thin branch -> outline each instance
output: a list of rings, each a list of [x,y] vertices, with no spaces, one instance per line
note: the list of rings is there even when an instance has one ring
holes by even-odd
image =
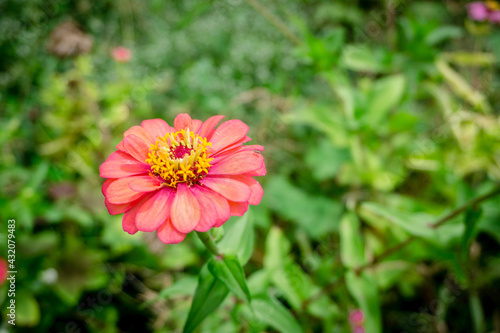
[[[291,42],[297,46],[301,44],[301,40],[294,34],[292,30],[275,15],[257,0],[244,0],[259,13],[267,20],[278,30]]]

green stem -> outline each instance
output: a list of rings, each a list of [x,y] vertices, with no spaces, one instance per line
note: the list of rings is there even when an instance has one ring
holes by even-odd
[[[204,245],[210,252],[216,256],[220,256],[221,254],[217,246],[214,241],[209,232],[200,232],[196,231],[197,235]]]

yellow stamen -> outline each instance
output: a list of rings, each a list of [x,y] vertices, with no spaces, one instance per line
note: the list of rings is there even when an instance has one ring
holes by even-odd
[[[162,178],[167,186],[176,188],[178,183],[187,183],[189,187],[194,184],[208,174],[209,169],[213,158],[209,158],[209,149],[212,143],[190,131],[188,128],[174,133],[169,133],[162,137],[158,137],[156,142],[151,145],[146,161],[151,167],[151,173]]]

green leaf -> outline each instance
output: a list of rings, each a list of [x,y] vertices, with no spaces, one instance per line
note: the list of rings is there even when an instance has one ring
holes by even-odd
[[[172,297],[179,295],[189,295],[193,294],[196,288],[198,279],[193,276],[185,276],[174,283],[170,286],[160,291],[156,297],[142,304],[142,306],[145,307],[159,300]]]
[[[253,216],[253,212],[247,212],[244,216],[225,224],[225,234],[221,241],[217,245],[222,253],[229,253],[236,254],[241,264],[244,265],[248,262],[252,254],[254,246],[254,239]]]
[[[377,203],[370,202],[366,202],[361,205],[361,209],[382,217],[394,224],[399,226],[411,234],[431,240],[437,240],[436,230],[432,228],[428,225],[436,218],[431,215],[424,213],[411,213],[401,212],[394,209],[388,208]]]
[[[370,92],[367,112],[365,118],[365,122],[373,128],[374,128],[387,119],[389,112],[400,103],[405,89],[406,81],[404,75],[396,75],[388,76],[378,80],[374,83]]]
[[[376,281],[369,275],[365,272],[363,272],[358,276],[354,271],[349,271],[346,275],[346,285],[349,291],[365,315],[365,323],[366,331],[372,333],[381,333],[381,314]]]
[[[208,263],[208,268],[211,273],[239,298],[245,301],[246,303],[250,303],[251,297],[246,281],[243,269],[237,257],[232,255],[223,255],[222,259],[212,257]]]
[[[25,292],[19,292],[16,298],[16,324],[20,326],[35,326],[39,323],[40,317],[40,310],[39,305],[33,295]]]
[[[279,302],[275,299],[269,296],[260,296],[253,299],[251,305],[254,313],[257,320],[261,321],[279,331],[285,333],[299,333],[303,331],[291,313]]]
[[[345,214],[340,223],[340,253],[342,262],[344,266],[352,268],[353,267],[359,267],[365,263],[365,258],[362,238],[360,232],[360,224],[359,220],[355,214],[351,212]]]
[[[183,329],[183,333],[188,333],[193,332],[200,323],[211,313],[217,309],[227,296],[229,289],[209,272],[207,265],[205,265],[202,269],[200,273],[198,284],[193,300],[185,325]]]
[[[336,175],[342,165],[346,162],[350,160],[350,154],[348,149],[335,147],[329,140],[322,140],[318,145],[314,145],[307,152],[305,160],[312,171],[313,177],[320,181],[332,178]]]
[[[284,177],[279,176],[269,179],[265,191],[269,207],[284,217],[296,223],[308,233],[312,237],[316,239],[337,230],[339,220],[342,208],[340,203],[329,198],[309,194],[303,191],[300,187],[293,185]]]

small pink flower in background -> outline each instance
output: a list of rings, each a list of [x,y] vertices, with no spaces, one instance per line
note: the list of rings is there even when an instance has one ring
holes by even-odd
[[[469,18],[473,20],[482,22],[487,20],[493,23],[500,23],[500,4],[495,1],[475,1],[477,2],[472,2],[467,5],[468,14]]]
[[[112,58],[116,61],[121,63],[125,63],[130,61],[132,57],[132,53],[131,52],[128,48],[120,46],[121,47],[116,47],[112,49],[111,54]]]
[[[7,277],[8,265],[7,261],[3,258],[0,257],[0,285],[4,285],[3,284],[6,280]]]
[[[349,317],[349,321],[351,325],[351,329],[353,333],[365,333],[364,322],[364,314],[361,309],[357,309],[350,312]]]
[[[205,121],[193,119],[187,114],[180,114],[175,118],[173,127],[161,119],[144,120],[140,126],[134,126],[125,132],[123,141],[117,145],[117,149],[100,167],[100,176],[107,179],[101,187],[109,213],[113,215],[124,213],[122,224],[124,231],[134,235],[137,231],[150,232],[156,231],[159,238],[164,244],[180,243],[190,231],[204,232],[224,224],[231,216],[242,216],[248,209],[249,205],[259,204],[263,194],[262,186],[252,177],[266,175],[265,161],[260,153],[264,148],[259,145],[242,145],[251,140],[247,135],[249,127],[239,120],[229,120],[216,127],[224,116],[214,116]]]

